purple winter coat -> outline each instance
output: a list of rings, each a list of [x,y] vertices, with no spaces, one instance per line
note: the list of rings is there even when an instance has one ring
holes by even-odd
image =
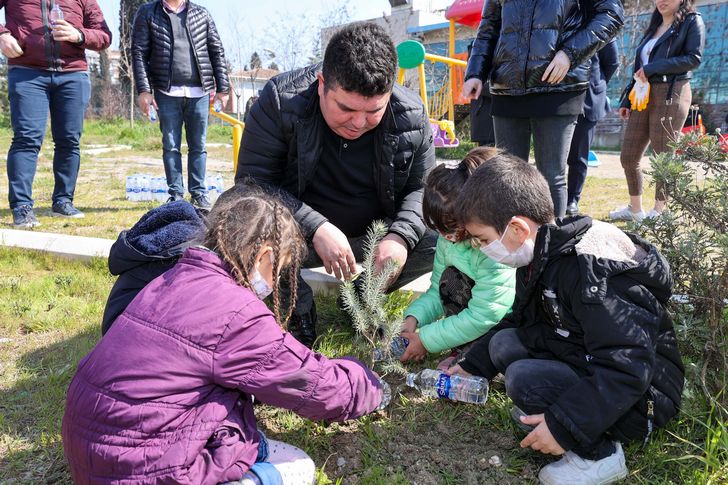
[[[213,484],[239,479],[256,460],[259,438],[250,395],[265,403],[291,410],[307,418],[340,421],[356,418],[373,411],[381,401],[380,383],[373,373],[356,361],[343,359],[331,360],[306,348],[278,326],[270,310],[249,290],[237,284],[226,271],[224,263],[212,252],[196,248],[188,249],[176,265],[145,287],[115,322],[111,329],[82,361],[68,391],[62,434],[65,452],[75,483],[150,483]]]

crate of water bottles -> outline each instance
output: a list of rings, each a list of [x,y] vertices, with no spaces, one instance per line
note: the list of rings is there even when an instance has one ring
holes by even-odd
[[[126,199],[133,202],[148,201],[164,202],[169,198],[168,187],[165,177],[146,174],[134,174],[126,177]],[[224,190],[224,182],[222,177],[219,173],[206,175],[205,184],[208,191],[208,196],[213,202]]]

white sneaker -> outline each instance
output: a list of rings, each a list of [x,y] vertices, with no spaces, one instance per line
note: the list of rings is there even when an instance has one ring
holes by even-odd
[[[657,219],[661,217],[663,213],[658,211],[654,209],[652,209],[643,217],[646,219]]]
[[[645,218],[645,213],[642,209],[638,212],[633,212],[631,208],[631,204],[626,206],[609,212],[609,218],[613,220],[620,220],[640,222]]]
[[[605,485],[614,483],[626,477],[628,473],[622,448],[620,442],[615,442],[616,450],[613,454],[600,460],[588,460],[581,458],[571,451],[567,451],[561,460],[548,465],[542,468],[539,474],[540,483],[544,485]]]

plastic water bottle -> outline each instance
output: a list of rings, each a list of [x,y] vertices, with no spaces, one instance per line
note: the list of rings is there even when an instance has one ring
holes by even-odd
[[[221,100],[217,99],[215,101],[213,106],[215,111],[216,112],[218,113],[222,111],[222,107],[223,108]]]
[[[218,195],[218,196],[223,193],[225,189],[224,185],[224,181],[220,173],[216,173],[215,176],[215,184]]]
[[[437,370],[425,369],[418,373],[409,373],[406,379],[406,384],[419,390],[424,396],[476,404],[485,404],[487,400],[488,390],[488,380],[482,377],[470,376],[471,377],[455,376],[450,376]]]
[[[392,393],[391,388],[387,382],[380,378],[380,383],[382,387],[382,400],[380,404],[377,408],[377,410],[381,410],[387,407],[391,400]]]
[[[166,201],[168,188],[167,186],[165,177],[155,177],[153,180],[153,190],[154,194],[153,198],[155,201],[162,202]]]
[[[140,190],[141,194],[140,199],[142,201],[152,201],[151,192],[151,183],[149,175],[140,175]]]
[[[57,21],[61,21],[64,20],[64,16],[63,12],[60,7],[60,6],[57,2],[53,2],[53,4],[49,14],[49,21],[52,27],[55,25]]]
[[[208,192],[208,196],[213,199],[216,198],[217,194],[217,189],[215,183],[215,177],[209,174],[205,176],[205,184]]]
[[[127,176],[126,179],[126,187],[125,185],[126,199],[132,202],[133,198],[133,189],[134,177],[132,176]]]
[[[401,336],[396,336],[392,341],[390,347],[389,360],[399,360],[404,353],[409,344],[409,340]],[[378,348],[373,350],[373,361],[376,362],[387,360],[387,356],[385,350]]]
[[[152,104],[150,104],[149,107],[148,115],[150,122],[156,122],[157,120],[157,114],[156,110]]]
[[[137,202],[141,200],[141,178],[140,180],[141,175],[137,174],[136,174],[132,176],[134,178],[132,187],[133,189],[133,194],[132,201],[133,201]]]

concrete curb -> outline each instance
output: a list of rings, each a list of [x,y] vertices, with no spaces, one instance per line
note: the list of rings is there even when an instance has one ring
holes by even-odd
[[[45,251],[57,256],[74,260],[89,261],[94,258],[108,258],[110,249],[114,242],[113,240],[42,232],[36,231],[0,229],[0,246]],[[338,292],[341,282],[326,273],[323,267],[308,269],[302,269],[302,275],[304,279],[316,293],[327,293]],[[426,291],[429,286],[430,274],[428,273],[405,286],[401,290],[410,291],[416,294],[420,294]]]

